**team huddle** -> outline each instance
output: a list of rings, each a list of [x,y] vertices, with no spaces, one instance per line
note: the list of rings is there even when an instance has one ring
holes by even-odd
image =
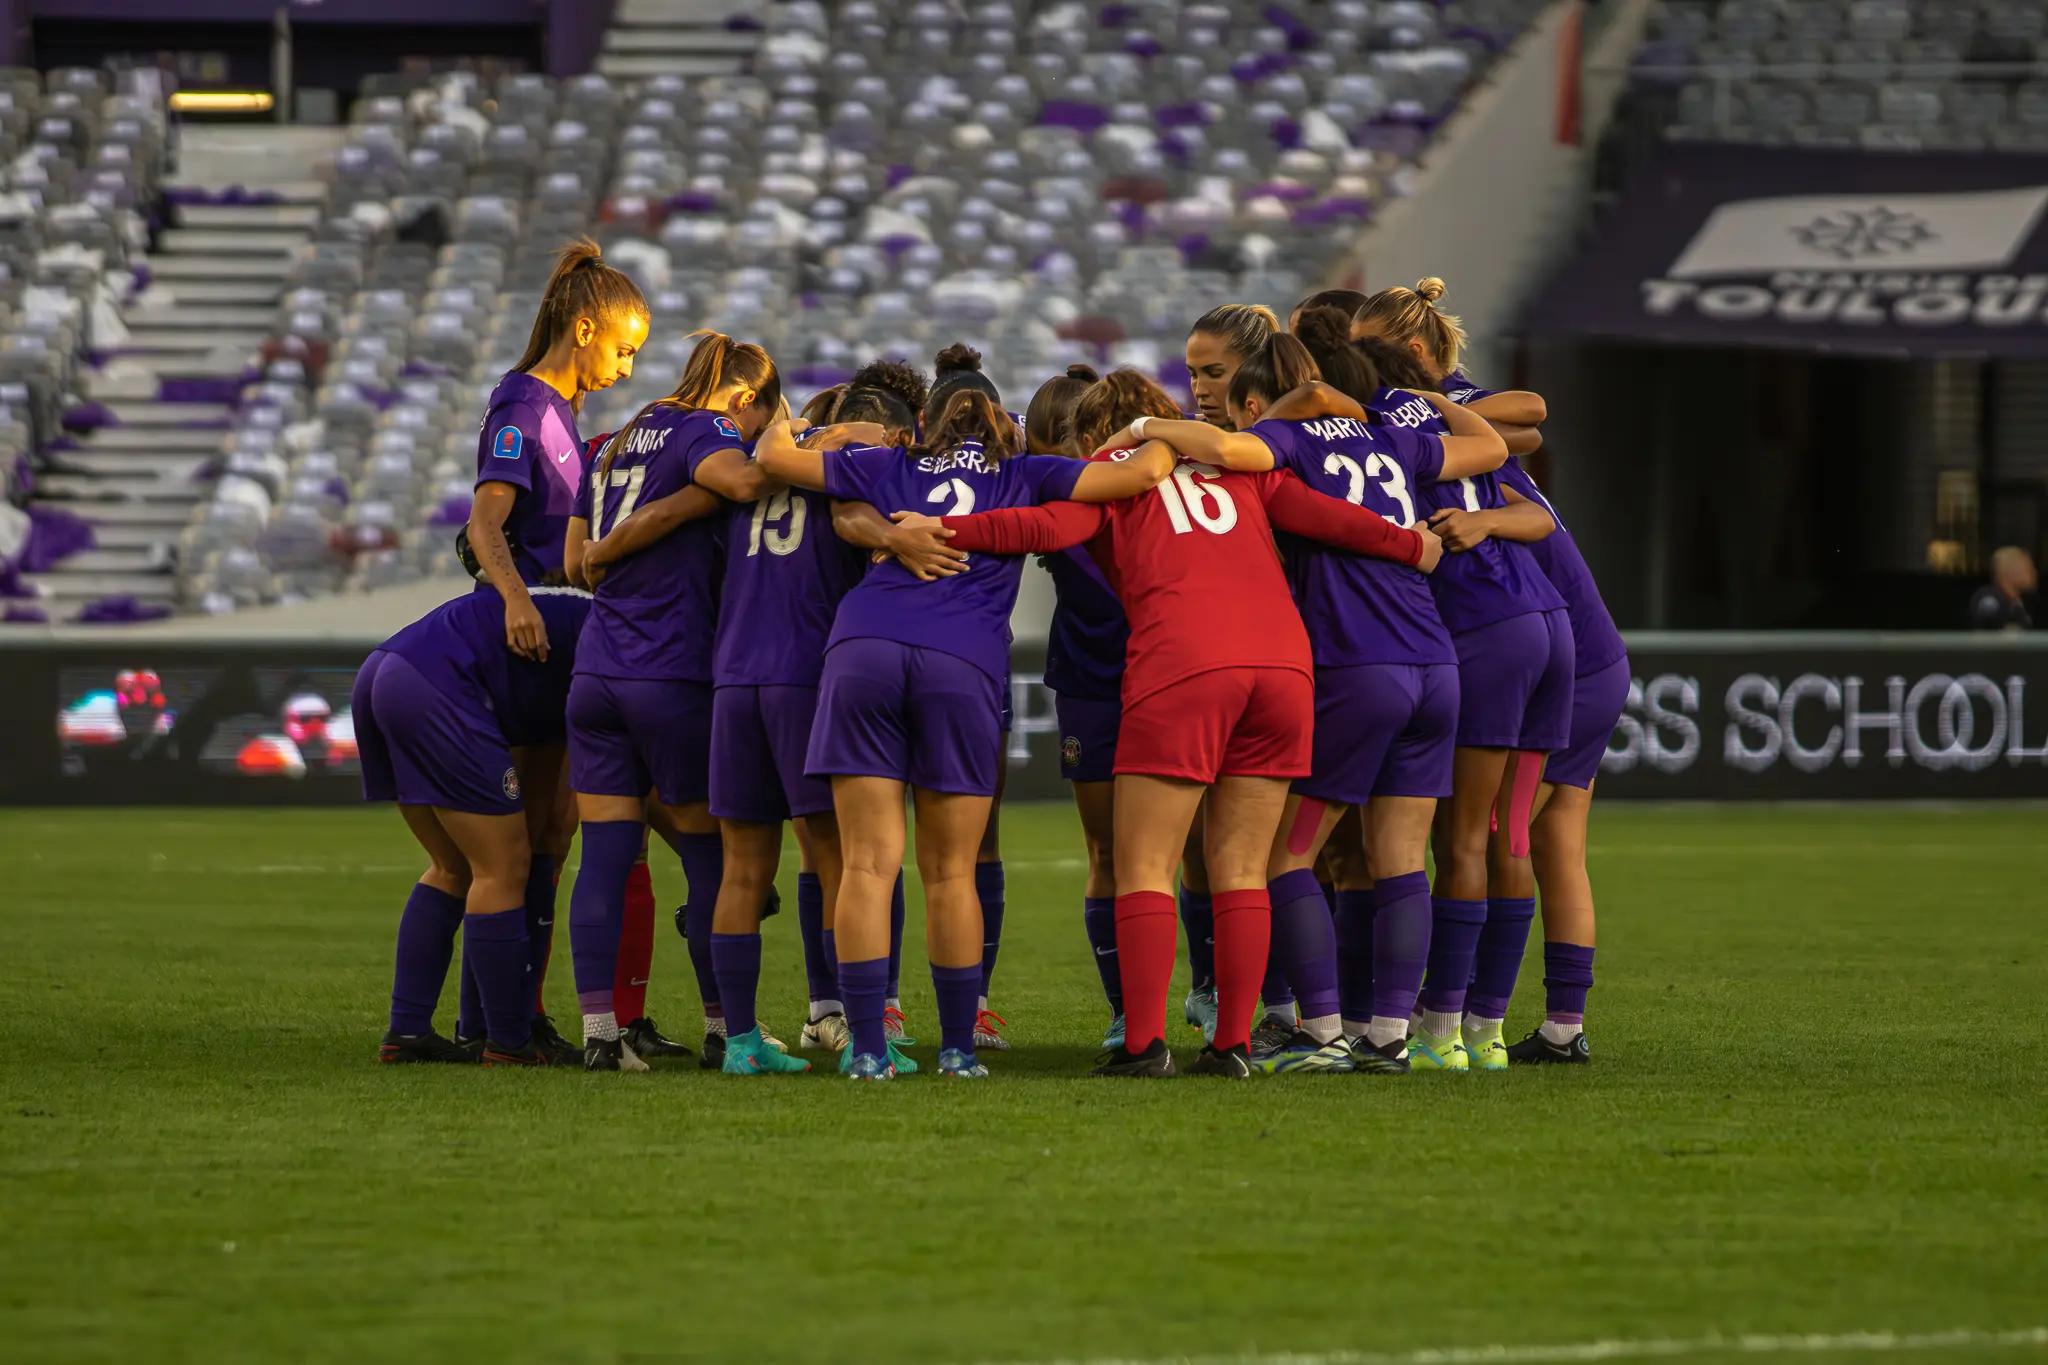
[[[1436,305],[1444,284],[1311,295],[1282,326],[1267,308],[1225,304],[1195,320],[1186,347],[1194,417],[1145,374],[1069,366],[1013,413],[969,347],[946,347],[929,377],[899,359],[877,360],[791,414],[774,360],[761,347],[702,332],[675,390],[587,446],[575,426],[582,396],[629,377],[651,322],[639,290],[585,241],[563,250],[523,357],[493,390],[479,436],[475,501],[460,551],[479,584],[388,639],[359,670],[353,702],[367,800],[395,802],[431,862],[405,902],[382,1060],[647,1070],[647,1058],[690,1056],[645,1013],[656,913],[647,860],[651,834],[679,856],[688,898],[675,912],[706,1010],[699,1064],[739,1076],[808,1071],[803,1051],[835,1053],[843,1075],[877,1081],[918,1071],[899,996],[910,805],[937,1011],[939,1075],[982,1077],[1007,1025],[989,1006],[1006,905],[999,833],[1013,610],[1025,555],[1040,555],[1058,595],[1044,666],[1088,857],[1082,916],[1110,1016],[1098,1076],[1171,1077],[1167,997],[1183,930],[1194,981],[1182,1012],[1205,1041],[1186,1071],[1209,1075],[1498,1070],[1517,1062],[1584,1063],[1595,924],[1584,847],[1593,781],[1630,683],[1625,647],[1568,532],[1518,459],[1541,444],[1542,398],[1478,388],[1459,369],[1462,328]],[[762,920],[775,914],[784,822],[794,825],[809,1015],[792,1050],[757,1018]],[[583,843],[568,916],[582,1046],[561,1036],[543,1004],[560,869],[579,828]],[[1519,1043],[1501,1034],[1542,890],[1545,1020]],[[463,946],[455,1036],[433,1028],[459,929]]]

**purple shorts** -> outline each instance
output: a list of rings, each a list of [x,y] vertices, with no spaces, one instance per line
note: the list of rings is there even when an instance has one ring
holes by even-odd
[[[1123,708],[1119,700],[1094,700],[1055,694],[1056,717],[1060,739],[1061,773],[1066,780],[1077,782],[1112,782]]]
[[[806,775],[805,764],[818,706],[818,688],[798,685],[730,685],[716,688],[712,713],[710,788],[711,814],[722,819],[768,824],[832,811],[830,781]]]
[[[1544,780],[1561,785],[1589,789],[1596,777],[1618,719],[1624,710],[1631,681],[1631,661],[1625,656],[1603,668],[1575,680],[1570,735],[1566,748],[1552,754],[1545,767]]]
[[[1516,616],[1456,635],[1453,642],[1459,659],[1460,705],[1456,742],[1458,747],[1500,748],[1547,752],[1564,748],[1570,736],[1575,646],[1565,610],[1555,610]]]
[[[946,652],[875,638],[855,638],[832,646],[826,653],[805,772],[812,776],[858,775],[893,778],[933,792],[992,796],[1001,752],[999,682],[966,661]]]
[[[520,785],[512,757],[494,718],[481,701],[452,698],[433,686],[405,658],[385,650],[373,651],[357,674],[351,700],[365,799],[491,815],[515,814],[521,810]]]
[[[1361,806],[1376,796],[1443,798],[1450,794],[1459,710],[1459,670],[1451,664],[1416,665],[1370,664],[1317,669],[1315,676],[1315,724],[1311,775],[1293,784],[1298,793],[1328,802]]]
[[[567,702],[568,740],[572,789],[581,794],[643,797],[652,789],[661,802],[674,807],[705,801],[708,794],[712,692],[709,683],[681,680],[626,680],[578,674],[572,679]]]

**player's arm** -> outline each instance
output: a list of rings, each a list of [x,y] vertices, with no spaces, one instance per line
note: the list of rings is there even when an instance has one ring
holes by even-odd
[[[571,586],[587,591],[594,591],[595,581],[589,577],[589,566],[586,559],[588,544],[588,520],[580,516],[572,516],[568,521],[565,536],[563,561],[565,578]]]
[[[1540,395],[1530,391],[1501,391],[1474,400],[1465,406],[1492,423],[1526,427],[1537,427],[1547,420],[1547,405]]]
[[[1441,437],[1443,452],[1442,468],[1438,477],[1445,481],[1491,472],[1500,468],[1507,458],[1508,449],[1501,435],[1482,417],[1472,410],[1457,404],[1441,393],[1416,391],[1435,407],[1449,429],[1449,433]]]
[[[1161,441],[1149,439],[1123,459],[1092,460],[1085,464],[1069,495],[1071,500],[1090,503],[1114,501],[1144,493],[1164,482],[1171,474],[1175,459],[1173,448]]]
[[[1108,522],[1110,514],[1106,505],[1059,501],[1032,507],[1010,508],[938,519],[956,549],[1011,555],[1051,552],[1084,543],[1097,535]],[[922,526],[916,514],[900,513],[891,518],[906,526]]]
[[[1260,414],[1260,420],[1303,421],[1326,417],[1346,417],[1365,421],[1367,414],[1362,405],[1344,392],[1321,380],[1314,380],[1289,392]]]
[[[600,539],[590,545],[584,555],[584,563],[587,569],[601,569],[652,545],[683,524],[711,516],[727,504],[705,488],[693,485],[638,507]],[[572,518],[572,529],[580,523]]]
[[[825,491],[825,463],[828,457],[825,451],[815,448],[807,449],[798,445],[794,433],[787,424],[772,424],[764,430],[755,446],[753,464],[770,479],[816,491]],[[759,495],[748,495],[747,501]]]
[[[1110,444],[1117,444],[1124,440],[1162,442],[1189,459],[1226,469],[1248,472],[1262,472],[1274,468],[1274,454],[1262,438],[1243,432],[1226,432],[1205,422],[1142,417]]]
[[[892,556],[921,581],[950,576],[966,571],[967,552],[951,547],[944,537],[936,537],[919,529],[892,523],[867,502],[834,500],[833,507],[833,530],[847,543],[870,551],[875,563]]]
[[[733,447],[711,452],[699,461],[692,476],[692,482],[722,497],[737,502],[752,502],[773,490],[777,480],[755,460],[749,459],[745,451]]]
[[[1542,435],[1538,427],[1524,426],[1489,419],[1489,423],[1502,438],[1511,456],[1529,455],[1541,447],[1543,443]]]
[[[802,449],[825,451],[837,450],[850,445],[878,445],[889,444],[889,433],[881,424],[872,422],[851,422],[822,427],[813,432],[800,443]]]
[[[1271,523],[1279,529],[1362,555],[1390,560],[1431,572],[1442,554],[1439,539],[1425,526],[1402,528],[1363,508],[1316,492],[1292,477],[1274,476],[1257,482]]]
[[[504,602],[506,642],[509,649],[523,657],[545,662],[549,650],[545,625],[515,565],[503,530],[520,490],[513,484],[492,480],[477,485],[468,526],[470,545],[479,565]]]
[[[1477,511],[1461,509],[1442,509],[1429,518],[1430,527],[1443,541],[1444,548],[1453,552],[1467,551],[1490,537],[1530,543],[1545,539],[1557,529],[1557,521],[1547,508],[1526,498],[1512,488],[1502,485],[1508,506]]]

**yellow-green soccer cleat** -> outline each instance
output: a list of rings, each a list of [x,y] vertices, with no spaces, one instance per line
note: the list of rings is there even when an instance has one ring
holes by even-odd
[[[1424,1072],[1434,1071],[1464,1073],[1469,1069],[1469,1056],[1460,1035],[1455,1031],[1445,1035],[1436,1035],[1423,1030],[1413,1031],[1408,1040],[1408,1059],[1411,1071]]]
[[[1508,1070],[1509,1062],[1507,1048],[1502,1038],[1500,1021],[1493,1021],[1475,1028],[1469,1021],[1469,1017],[1461,1032],[1470,1070],[1477,1072],[1501,1072]]]

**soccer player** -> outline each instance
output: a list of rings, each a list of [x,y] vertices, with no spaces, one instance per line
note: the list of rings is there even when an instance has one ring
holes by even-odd
[[[1545,754],[1566,747],[1570,733],[1575,645],[1563,600],[1520,540],[1496,535],[1446,557],[1447,570],[1432,580],[1440,612],[1458,650],[1461,689],[1452,801],[1438,813],[1429,965],[1409,1053],[1411,1065],[1425,1070],[1504,1070],[1509,1063],[1499,1021],[1526,946],[1534,906],[1503,895],[1497,916],[1490,900],[1488,847],[1496,822],[1518,854],[1528,848],[1528,828]],[[1431,276],[1413,290],[1389,289],[1372,296],[1352,324],[1386,381],[1415,389],[1384,388],[1366,403],[1376,422],[1435,430],[1439,410],[1419,395],[1454,371],[1464,335],[1457,319],[1436,309],[1444,282]],[[1554,524],[1545,512],[1526,503],[1513,511],[1494,474],[1425,484],[1420,497],[1435,524],[1452,513],[1488,510],[1521,517],[1532,534],[1547,534]]]
[[[1378,515],[1316,494],[1277,472],[1252,476],[1183,463],[1151,493],[1099,508],[1070,503],[943,518],[956,547],[1000,553],[1049,552],[1085,542],[1124,603],[1131,624],[1114,790],[1117,947],[1126,1007],[1126,1041],[1097,1068],[1096,1075],[1157,1077],[1174,1074],[1162,1032],[1173,961],[1173,876],[1198,804],[1209,801],[1203,838],[1213,893],[1219,1007],[1216,1031],[1190,1071],[1235,1078],[1249,1077],[1250,1014],[1265,969],[1270,933],[1266,862],[1291,779],[1308,774],[1313,701],[1309,645],[1292,602],[1273,538],[1273,527],[1426,569],[1434,564],[1437,541],[1427,530],[1392,526]],[[1147,439],[1151,418],[1142,418],[1111,444],[1139,441],[1139,459],[1164,447]],[[1099,465],[1130,457],[1116,449],[1093,457]]]
[[[1431,912],[1423,857],[1437,799],[1449,795],[1458,695],[1456,655],[1425,576],[1401,565],[1306,545],[1295,547],[1289,573],[1313,650],[1316,718],[1311,770],[1289,796],[1268,865],[1275,948],[1304,1018],[1287,1042],[1253,1054],[1254,1068],[1271,1073],[1408,1070],[1405,1038],[1427,951]],[[1417,522],[1416,489],[1431,481],[1490,472],[1505,460],[1505,443],[1484,421],[1439,395],[1434,399],[1448,429],[1441,435],[1365,425],[1363,408],[1310,420],[1258,420],[1278,397],[1322,377],[1342,393],[1379,388],[1373,366],[1351,347],[1342,312],[1313,309],[1296,320],[1300,337],[1278,334],[1237,372],[1230,393],[1238,434],[1224,434],[1199,423],[1150,423],[1146,430],[1192,457],[1239,470],[1282,469],[1321,492],[1370,509],[1397,526]],[[1365,809],[1365,857],[1377,894],[1340,900],[1335,926],[1314,871],[1319,853],[1348,808]]]
[[[620,1039],[613,994],[625,884],[650,822],[678,853],[690,888],[685,919],[707,1017],[701,1066],[722,1066],[735,1051],[761,1071],[803,1066],[782,1056],[758,1030],[751,991],[725,1000],[712,957],[712,919],[723,874],[721,843],[708,810],[714,636],[723,553],[720,518],[683,521],[646,548],[610,564],[599,581],[568,699],[571,773],[584,833],[582,864],[571,900],[571,937],[584,1030],[584,1065],[591,1070],[636,1070],[645,1065]],[[763,349],[711,331],[701,333],[675,392],[643,409],[609,441],[583,491],[569,529],[569,553],[581,555],[585,539],[599,541],[643,500],[655,501],[691,486],[738,502],[759,498],[769,482],[744,449],[778,410],[781,380]],[[761,903],[745,913],[757,933]]]
[[[502,599],[506,647],[525,658],[543,662],[560,639],[550,639],[528,586],[563,582],[564,533],[583,477],[583,452],[575,423],[582,397],[631,377],[635,356],[649,334],[649,310],[637,286],[625,274],[606,264],[596,243],[584,237],[562,248],[549,278],[524,353],[492,391],[479,432],[474,502],[464,534],[484,587]],[[556,1029],[539,1000],[551,952],[557,880],[576,827],[574,806],[560,801],[530,807],[533,846],[525,904],[538,1038],[562,1062],[577,1051]],[[531,754],[532,770],[520,773],[526,790],[557,792],[564,757],[558,750]],[[457,1037],[475,1039],[484,1030],[466,982]]]
[[[1001,687],[1008,671],[1009,621],[1022,570],[1014,559],[970,556],[964,573],[926,583],[894,563],[877,565],[842,601],[826,653],[806,772],[831,778],[844,855],[836,924],[841,990],[853,1036],[841,1067],[855,1079],[890,1079],[909,1059],[885,1038],[889,895],[903,861],[906,789],[917,807],[917,857],[926,895],[928,948],[941,1025],[940,1074],[983,1077],[973,1038],[983,981],[982,914],[973,876],[995,786]],[[1165,459],[1091,468],[1066,459],[1017,453],[1020,434],[991,383],[975,369],[973,380],[935,381],[920,446],[803,450],[785,429],[771,428],[756,447],[760,467],[784,482],[888,510],[1005,507],[1070,496],[1099,500],[1127,496],[1165,476]]]
[[[557,794],[530,792],[521,785],[519,759],[529,747],[561,745],[564,701],[589,598],[569,588],[534,586],[527,595],[542,640],[556,642],[538,659],[505,648],[506,604],[495,592],[475,592],[444,604],[390,638],[369,655],[353,684],[352,705],[366,801],[397,801],[406,825],[431,860],[406,902],[399,926],[389,1025],[378,1050],[381,1063],[482,1061],[486,1066],[543,1066],[562,1060],[535,1036],[527,911],[532,851],[524,805],[530,800],[553,802]],[[475,1050],[437,1034],[431,1019],[446,976],[458,927],[463,931],[465,964],[480,996],[482,1047]]]

